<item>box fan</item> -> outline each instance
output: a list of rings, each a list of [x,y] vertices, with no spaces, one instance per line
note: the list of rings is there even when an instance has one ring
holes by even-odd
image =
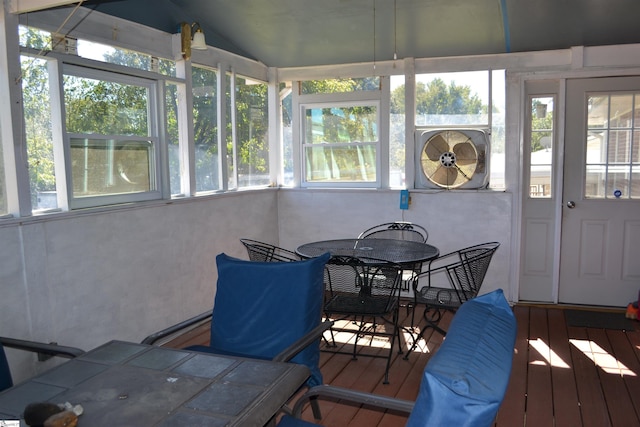
[[[421,130],[416,132],[416,179],[415,188],[466,189],[476,189],[488,187],[489,171],[489,140],[485,131],[478,129],[439,129],[435,130]]]

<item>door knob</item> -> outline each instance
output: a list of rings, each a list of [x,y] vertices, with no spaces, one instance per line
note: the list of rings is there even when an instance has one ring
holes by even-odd
[[[567,207],[571,209],[575,208],[576,205],[574,201],[568,201],[567,203]]]

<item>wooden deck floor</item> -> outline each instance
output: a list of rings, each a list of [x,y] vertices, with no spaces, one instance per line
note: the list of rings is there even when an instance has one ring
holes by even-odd
[[[494,425],[500,427],[529,426],[536,427],[603,426],[640,426],[640,330],[640,322],[634,322],[637,329],[630,331],[570,327],[566,325],[563,309],[518,305],[513,308],[518,322],[518,332],[510,385]],[[348,355],[323,352],[321,356],[321,369],[326,383],[410,400],[414,400],[417,395],[424,366],[442,342],[443,337],[429,329],[418,349],[405,360],[402,355],[394,354],[390,374],[390,384],[382,384],[386,359],[363,357],[354,360]],[[386,427],[405,426],[405,416],[321,400],[323,418],[321,424],[326,427]],[[173,347],[208,342],[208,326],[206,325],[164,344]],[[375,354],[388,351],[388,343],[383,339],[374,339],[371,346],[361,351]],[[448,313],[441,323],[446,328],[452,316]],[[401,312],[404,324],[410,324],[404,308]],[[306,420],[313,421],[308,409],[303,415]],[[353,337],[343,333],[339,338],[348,341]]]

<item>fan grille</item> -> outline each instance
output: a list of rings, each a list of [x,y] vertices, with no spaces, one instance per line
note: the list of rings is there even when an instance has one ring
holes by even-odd
[[[451,188],[460,187],[471,180],[479,164],[479,157],[478,152],[470,136],[459,131],[453,130],[445,130],[432,135],[424,144],[420,158],[422,171],[429,180],[440,187]]]

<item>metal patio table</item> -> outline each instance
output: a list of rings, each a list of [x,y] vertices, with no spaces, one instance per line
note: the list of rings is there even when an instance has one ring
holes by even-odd
[[[84,412],[79,418],[78,425],[95,427],[108,426],[264,426],[304,383],[310,375],[308,368],[302,365],[194,352],[119,341],[112,341],[0,393],[0,420],[19,419],[25,407],[32,402],[72,403],[82,405]]]
[[[301,245],[295,250],[299,255],[306,258],[315,257],[327,252],[336,257],[343,256],[348,256],[358,258],[367,258],[386,261],[413,268],[417,263],[421,263],[436,258],[439,254],[439,250],[434,246],[424,243],[412,241],[389,239],[379,239],[340,239],[312,242]]]

